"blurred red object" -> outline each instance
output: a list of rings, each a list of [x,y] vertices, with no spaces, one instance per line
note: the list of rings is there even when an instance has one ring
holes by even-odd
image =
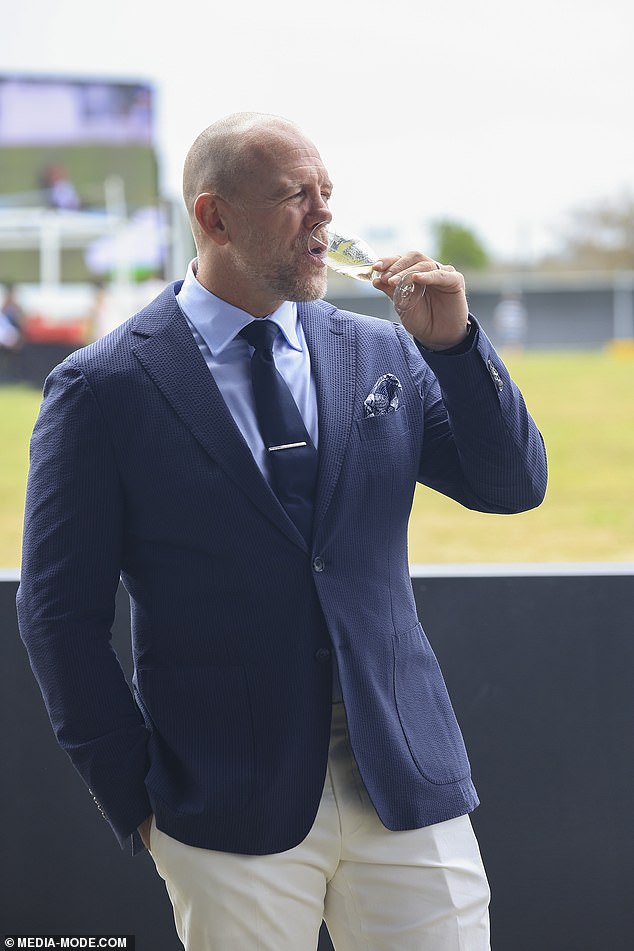
[[[52,320],[37,314],[32,314],[26,319],[23,330],[25,340],[32,343],[62,343],[76,345],[83,345],[87,339],[87,323],[85,319],[77,319],[65,321]]]

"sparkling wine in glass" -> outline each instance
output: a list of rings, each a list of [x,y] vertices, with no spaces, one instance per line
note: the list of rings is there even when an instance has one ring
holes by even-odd
[[[359,280],[370,282],[373,278],[373,265],[380,258],[362,239],[351,235],[347,236],[340,233],[332,226],[321,223],[314,228],[309,239],[311,252],[323,256],[327,266],[337,273]],[[377,271],[374,276],[379,276]]]
[[[381,275],[374,269],[374,265],[380,258],[365,241],[355,236],[342,234],[331,224],[323,222],[313,228],[309,238],[309,251],[323,257],[327,266],[334,271],[344,276],[369,282]],[[397,313],[401,314],[423,295],[425,288],[405,278],[396,287],[393,293],[392,303]]]

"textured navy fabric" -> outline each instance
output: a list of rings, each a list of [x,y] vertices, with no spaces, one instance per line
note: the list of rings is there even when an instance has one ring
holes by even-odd
[[[336,310],[323,301],[299,305],[319,397],[319,466],[312,545],[308,546],[260,471],[224,403],[175,299],[178,283],[113,333],[71,356],[50,374],[33,436],[18,605],[20,629],[59,741],[85,780],[122,844],[152,810],[162,831],[194,846],[248,853],[281,852],[305,838],[316,814],[326,769],[331,709],[331,650],[336,654],[354,754],[372,801],[386,827],[397,830],[427,825],[471,811],[478,803],[464,746],[437,663],[417,617],[407,558],[408,520],[417,479],[474,509],[511,514],[540,504],[546,487],[546,463],[542,440],[501,360],[477,326],[467,352],[449,355],[421,353],[401,326]],[[131,693],[109,642],[119,573],[131,597],[135,676]],[[365,417],[364,401],[384,374],[396,376],[402,387],[395,412]]]

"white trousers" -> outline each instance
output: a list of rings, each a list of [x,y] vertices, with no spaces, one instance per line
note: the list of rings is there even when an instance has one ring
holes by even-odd
[[[151,824],[151,853],[172,901],[178,935],[188,951],[316,951],[321,920],[325,919],[336,951],[489,951],[488,884],[470,819],[464,816],[418,830],[391,833],[381,824],[366,792],[349,746],[344,707],[342,703],[333,705],[333,720],[327,777],[314,827],[303,842],[287,852],[260,856],[225,853],[190,847],[171,838]]]

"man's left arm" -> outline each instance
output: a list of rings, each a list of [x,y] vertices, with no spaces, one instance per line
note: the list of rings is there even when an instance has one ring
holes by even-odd
[[[398,258],[386,259],[376,267],[382,272],[375,285],[391,297],[401,279],[424,285],[425,292],[413,307],[401,314],[402,324],[413,337],[416,348],[401,330],[402,344],[409,350],[424,403],[424,443],[419,475],[420,481],[473,509],[490,512],[509,513],[524,511],[540,504],[545,494],[547,479],[546,455],[542,438],[527,409],[521,394],[486,335],[469,314],[463,276],[452,267],[441,266],[417,251]]]

